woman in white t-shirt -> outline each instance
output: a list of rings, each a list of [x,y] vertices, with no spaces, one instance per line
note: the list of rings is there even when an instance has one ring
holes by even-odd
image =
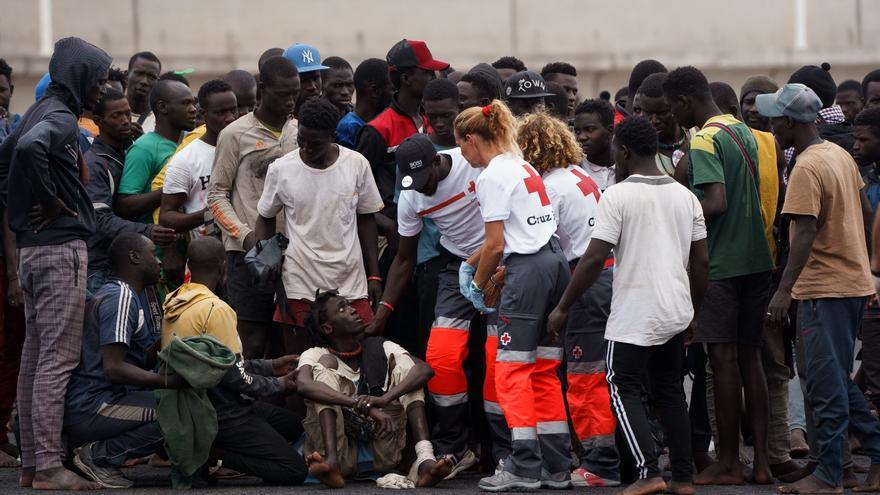
[[[617,423],[613,414],[604,369],[597,369],[594,363],[603,361],[605,357],[605,345],[604,334],[612,298],[613,258],[609,258],[598,282],[581,296],[572,307],[568,325],[560,336],[567,359],[566,366],[567,387],[566,394],[572,426],[587,455],[581,455],[579,464],[572,473],[572,482],[577,486],[616,486],[620,484],[619,457],[614,441],[614,434]],[[587,249],[591,239],[601,193],[598,184],[578,165],[584,158],[580,145],[565,123],[547,114],[530,114],[521,120],[516,139],[525,157],[540,173],[550,196],[557,224],[557,235],[564,254],[572,270]]]
[[[553,236],[557,226],[549,195],[540,176],[532,166],[524,161],[515,140],[516,123],[505,103],[496,100],[486,106],[467,109],[455,119],[455,136],[464,157],[472,166],[484,168],[476,183],[476,192],[485,226],[485,242],[478,252],[462,265],[460,276],[461,291],[480,311],[491,312],[500,297],[498,330],[499,338],[496,369],[496,384],[498,400],[511,431],[513,453],[505,460],[502,472],[479,481],[479,488],[486,491],[529,490],[570,487],[569,429],[557,369],[561,361],[562,349],[548,338],[545,326],[547,316],[563,292],[570,276],[568,266],[558,242]]]

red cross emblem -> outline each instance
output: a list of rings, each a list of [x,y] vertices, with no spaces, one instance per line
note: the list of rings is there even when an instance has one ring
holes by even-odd
[[[570,172],[581,180],[576,184],[582,192],[584,196],[587,196],[592,193],[598,202],[600,198],[600,192],[598,186],[592,178],[577,169],[572,169]]]
[[[524,181],[526,188],[529,193],[537,193],[541,202],[541,206],[545,206],[550,205],[550,199],[546,192],[545,186],[540,176],[527,164],[523,164],[523,167],[526,171],[529,177],[524,179]]]
[[[575,359],[579,359],[583,356],[583,352],[580,346],[575,346],[572,351],[572,355]]]
[[[500,338],[500,342],[505,346],[509,344],[512,339],[511,338],[509,333],[508,332],[504,332],[501,336]]]
[[[475,183],[474,181],[470,181],[469,186],[467,190],[468,192],[475,193]]]

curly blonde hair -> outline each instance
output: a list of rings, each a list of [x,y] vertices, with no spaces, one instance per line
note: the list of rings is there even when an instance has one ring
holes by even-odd
[[[542,174],[555,168],[562,168],[574,164],[580,163],[584,158],[582,150],[575,137],[566,124],[544,112],[525,115],[519,122],[516,140],[523,154],[523,158]]]

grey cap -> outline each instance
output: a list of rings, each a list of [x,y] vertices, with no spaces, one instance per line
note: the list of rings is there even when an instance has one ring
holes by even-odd
[[[757,110],[762,116],[771,118],[787,116],[798,122],[805,123],[815,122],[819,112],[822,108],[822,101],[815,92],[804,84],[796,83],[788,83],[775,93],[758,95],[755,102]]]
[[[395,158],[397,166],[397,187],[401,190],[414,190],[423,187],[430,176],[431,167],[437,153],[428,135],[421,133],[417,133],[404,140],[397,148],[395,152]]]
[[[545,81],[541,75],[532,71],[521,71],[510,76],[505,82],[503,92],[504,99],[530,99],[551,96],[555,94],[547,92],[546,88]]]

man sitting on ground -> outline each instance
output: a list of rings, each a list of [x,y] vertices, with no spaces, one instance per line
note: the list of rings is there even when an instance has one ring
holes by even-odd
[[[301,357],[298,372],[299,393],[307,399],[307,415],[303,425],[306,431],[304,452],[312,452],[306,458],[310,472],[330,488],[344,487],[344,479],[358,475],[358,443],[370,443],[374,457],[373,466],[376,472],[390,472],[400,463],[406,442],[407,422],[412,432],[417,458],[410,470],[408,478],[420,487],[436,485],[451,473],[452,461],[446,457],[436,461],[430,439],[422,390],[433,375],[431,368],[396,344],[379,337],[364,338],[365,323],[353,306],[333,290],[317,294],[312,308],[310,329],[320,345],[307,350]]]
[[[254,359],[244,361],[241,356],[242,346],[236,328],[236,315],[232,308],[215,295],[218,286],[224,282],[226,273],[226,256],[222,242],[213,237],[203,236],[192,241],[188,246],[187,261],[192,279],[169,295],[165,303],[162,333],[162,347],[168,345],[174,336],[184,338],[199,335],[212,335],[238,356],[236,366],[231,367],[218,386],[207,392],[216,412],[219,427],[213,446],[226,467],[261,478],[268,483],[276,485],[300,485],[305,478],[306,467],[302,457],[291,445],[302,433],[301,420],[285,409],[251,398],[260,398],[296,390],[295,367],[299,356],[283,356],[273,360]]]
[[[81,359],[71,378],[66,396],[64,417],[69,446],[77,446],[73,462],[86,477],[106,488],[128,488],[134,485],[119,470],[127,459],[147,456],[162,450],[163,438],[156,416],[156,401],[152,388],[180,388],[186,384],[178,375],[161,375],[150,370],[155,362],[156,336],[145,321],[146,312],[138,295],[145,287],[155,284],[159,278],[159,262],[155,254],[153,242],[139,233],[127,232],[119,235],[109,247],[110,280],[97,291],[87,307],[82,343]]]

